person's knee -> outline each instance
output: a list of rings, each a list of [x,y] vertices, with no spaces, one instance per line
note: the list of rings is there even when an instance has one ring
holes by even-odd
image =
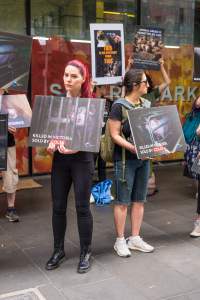
[[[79,217],[86,218],[91,216],[91,213],[89,205],[88,206],[84,206],[78,205],[76,207],[77,212],[77,216]]]
[[[65,216],[66,214],[66,209],[64,208],[62,208],[54,206],[53,209],[53,215],[56,216]]]
[[[121,211],[122,212],[126,212],[127,210],[127,205],[115,205],[115,210]]]

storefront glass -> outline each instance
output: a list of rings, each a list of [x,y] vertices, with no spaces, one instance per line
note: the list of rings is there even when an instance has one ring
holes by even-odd
[[[165,30],[165,45],[180,45],[191,44],[193,43],[194,21],[194,8],[195,0],[181,0],[183,1],[175,0],[167,0],[169,1],[161,0],[141,0],[141,21],[142,25],[149,26],[147,25],[160,27]]]
[[[21,34],[25,34],[26,32],[25,10],[25,0],[1,0],[0,3],[0,27],[1,31],[8,31],[14,33]]]

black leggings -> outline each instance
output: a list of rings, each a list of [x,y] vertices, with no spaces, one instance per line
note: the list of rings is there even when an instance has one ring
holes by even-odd
[[[81,248],[91,245],[93,226],[93,222],[92,215],[90,209],[90,205],[89,201],[90,197],[93,173],[94,169],[94,165],[93,158],[90,160],[80,160],[78,155],[64,155],[56,152],[53,159],[51,181],[52,188],[53,210],[52,222],[54,239],[54,249],[60,248],[64,249],[64,241],[66,229],[66,217],[67,201],[70,188],[73,182],[74,187],[77,218],[80,243]]]

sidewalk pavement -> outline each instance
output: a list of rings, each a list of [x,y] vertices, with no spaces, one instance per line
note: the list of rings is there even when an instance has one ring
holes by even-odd
[[[192,180],[182,177],[182,169],[179,164],[159,166],[156,170],[156,175],[159,191],[155,196],[150,197],[145,209],[145,215],[141,234],[145,241],[156,247],[155,252],[149,253],[132,252],[132,258],[120,258],[113,252],[113,246],[115,239],[112,206],[98,207],[92,204],[94,220],[93,249],[93,265],[91,271],[85,274],[80,274],[76,272],[79,256],[79,245],[73,196],[72,192],[68,209],[69,216],[65,247],[67,259],[58,269],[51,271],[46,271],[44,267],[52,252],[51,204],[50,183],[50,177],[40,177],[37,181],[42,184],[43,188],[21,191],[17,192],[17,210],[20,216],[20,223],[9,223],[4,217],[6,206],[5,195],[0,194],[0,299],[19,300],[35,300],[39,299],[56,300],[64,299],[71,300],[162,300],[200,300],[200,279],[198,267],[200,263],[200,238],[194,239],[190,238],[189,234],[193,227],[193,220],[196,207],[195,188]],[[128,220],[126,230],[126,237],[130,234],[130,223]]]

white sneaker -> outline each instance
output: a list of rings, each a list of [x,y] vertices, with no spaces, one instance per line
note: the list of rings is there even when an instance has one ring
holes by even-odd
[[[132,236],[128,238],[127,241],[128,248],[132,250],[137,250],[143,252],[152,252],[154,251],[154,247],[153,247],[145,242],[143,240],[140,236]]]
[[[90,203],[95,203],[95,200],[92,194],[90,196]]]
[[[193,230],[190,234],[191,237],[200,237],[200,220],[196,220],[194,224],[194,229]]]
[[[131,253],[128,247],[125,239],[119,239],[117,238],[115,243],[114,245],[114,249],[120,257],[130,257],[131,255]]]

